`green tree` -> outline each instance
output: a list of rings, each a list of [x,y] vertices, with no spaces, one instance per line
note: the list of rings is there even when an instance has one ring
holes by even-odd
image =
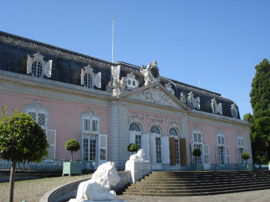
[[[250,129],[252,144],[254,163],[267,163],[270,158],[270,124],[269,126],[270,120],[270,65],[268,60],[264,59],[260,64],[255,66],[256,72],[255,77],[254,77],[251,85],[252,87],[250,94],[251,99],[250,102],[253,109],[253,115],[247,113],[244,117],[245,120],[249,121],[252,125]]]
[[[66,142],[65,147],[66,150],[71,151],[71,163],[73,160],[73,152],[77,152],[80,148],[80,145],[78,141],[72,138]]]
[[[37,162],[35,163],[41,162],[44,157],[48,155],[47,149],[49,146],[46,139],[46,135],[42,129],[29,115],[25,113],[21,113],[14,109],[14,113],[12,116],[8,116],[6,107],[3,107],[0,116],[0,158],[7,160],[12,162],[10,177],[10,187],[9,202],[13,201],[14,180],[16,165],[18,163]]]

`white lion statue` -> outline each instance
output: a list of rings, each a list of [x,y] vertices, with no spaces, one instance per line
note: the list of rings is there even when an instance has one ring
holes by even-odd
[[[137,153],[130,156],[129,160],[132,161],[145,161],[144,157],[145,155],[144,150],[143,149],[139,149]]]
[[[120,180],[120,178],[115,167],[115,164],[112,162],[108,162],[99,166],[92,176],[90,180],[80,183],[77,192],[76,200],[85,202],[90,201],[100,201],[117,200],[118,196],[116,195],[115,191],[111,190],[110,191],[111,185],[116,185]],[[71,201],[74,202],[75,200]]]

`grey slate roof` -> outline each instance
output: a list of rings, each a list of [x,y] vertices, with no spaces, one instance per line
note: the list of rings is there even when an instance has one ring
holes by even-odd
[[[89,65],[93,68],[94,73],[101,72],[102,76],[101,85],[101,90],[105,90],[108,83],[111,77],[111,66],[117,65],[121,65],[121,69],[120,78],[124,77],[132,71],[139,83],[139,87],[144,86],[144,78],[140,71],[140,67],[135,65],[130,64],[123,62],[118,62],[114,63],[64,49],[50,45],[0,31],[0,69],[3,70],[22,74],[26,74],[27,55],[31,56],[39,52],[44,56],[44,61],[53,60],[52,67],[52,77],[48,78],[44,77],[43,79],[48,79],[76,85],[80,85],[80,76],[81,68],[85,67]],[[175,91],[175,95],[178,99],[182,91],[186,96],[192,91],[195,97],[200,97],[201,111],[212,113],[210,105],[212,99],[216,97],[217,103],[222,103],[224,116],[231,117],[230,108],[234,102],[221,96],[220,94],[196,87],[174,80],[169,79],[161,76],[160,84],[164,85],[170,82]],[[238,113],[238,120],[240,116]]]

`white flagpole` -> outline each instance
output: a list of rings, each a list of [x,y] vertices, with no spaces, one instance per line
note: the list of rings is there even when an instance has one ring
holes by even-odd
[[[114,62],[113,57],[114,59],[114,49],[113,44],[114,46],[114,40],[113,42],[114,38],[114,19],[112,16],[112,62]]]

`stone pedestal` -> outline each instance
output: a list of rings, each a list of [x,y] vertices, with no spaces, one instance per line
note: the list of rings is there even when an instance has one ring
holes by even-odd
[[[146,161],[136,161],[128,160],[125,165],[125,170],[127,170],[131,171],[131,182],[134,183],[145,176],[151,172],[151,166],[150,162]]]

